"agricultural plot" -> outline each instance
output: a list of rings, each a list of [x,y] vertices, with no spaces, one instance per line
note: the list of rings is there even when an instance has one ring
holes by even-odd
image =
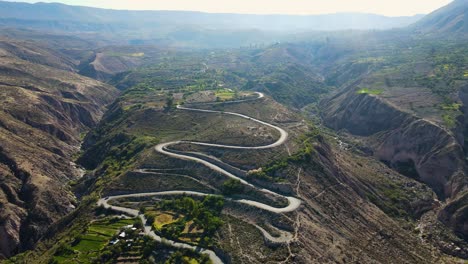
[[[56,263],[72,264],[73,263],[91,263],[93,259],[97,258],[100,254],[100,251],[106,247],[114,236],[124,227],[128,225],[132,225],[134,223],[134,219],[120,219],[118,220],[108,219],[98,220],[90,224],[85,234],[75,239],[71,246],[65,246],[59,249],[54,257]]]

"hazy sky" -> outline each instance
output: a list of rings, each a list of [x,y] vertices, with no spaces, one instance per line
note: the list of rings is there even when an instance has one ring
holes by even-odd
[[[404,16],[418,14],[426,14],[451,2],[451,0],[98,0],[58,0],[54,1],[41,1],[44,2],[59,2],[68,4],[89,6],[118,9],[149,10],[185,10],[211,12],[262,14],[319,14],[343,12],[359,12],[380,14],[390,16]],[[35,3],[40,1],[28,0],[9,0],[11,1]]]

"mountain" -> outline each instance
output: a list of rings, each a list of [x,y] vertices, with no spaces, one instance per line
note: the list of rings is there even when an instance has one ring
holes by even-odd
[[[112,33],[137,30],[135,33],[154,32],[163,32],[168,29],[172,31],[178,28],[199,28],[222,30],[222,29],[239,30],[255,29],[267,31],[285,31],[289,32],[357,29],[361,30],[372,29],[386,29],[403,27],[415,22],[423,16],[419,15],[408,17],[388,17],[372,14],[350,13],[322,15],[308,15],[304,16],[284,15],[256,15],[234,14],[214,14],[198,12],[166,11],[136,11],[112,10],[75,6],[53,3],[42,3],[32,4],[1,1],[0,6],[0,25],[17,26],[57,30],[112,32]]]
[[[73,162],[73,156],[79,150],[80,134],[85,132],[95,125],[103,114],[104,107],[114,99],[117,93],[115,88],[72,72],[77,62],[61,53],[33,43],[0,38],[0,209],[0,259],[32,247],[37,239],[49,230],[50,226],[75,208],[76,200],[67,187],[68,182],[77,179],[81,176],[81,171]]]
[[[225,263],[457,263],[468,258],[468,165],[466,157],[468,152],[468,48],[459,21],[463,20],[465,1],[456,1],[405,30],[314,32],[307,31],[355,28],[387,28],[396,21],[405,24],[414,18],[386,18],[374,15],[346,14],[315,16],[267,16],[158,11],[121,11],[43,3],[33,4],[0,2],[0,52],[0,263],[113,263],[134,262],[207,263],[209,256],[182,249],[194,246],[199,253],[210,251]],[[162,237],[159,243],[142,234]],[[423,34],[414,34],[419,24]]]
[[[444,7],[439,9],[428,15],[410,27],[413,29],[425,33],[449,33],[464,34],[468,33],[468,0],[456,0]]]

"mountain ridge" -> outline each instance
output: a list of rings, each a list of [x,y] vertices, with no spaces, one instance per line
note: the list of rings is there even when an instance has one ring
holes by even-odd
[[[18,2],[12,2],[0,1],[0,19],[11,19],[61,22],[76,21],[98,24],[111,22],[119,24],[126,23],[142,26],[149,22],[161,25],[194,25],[217,29],[229,28],[238,29],[256,29],[277,31],[294,30],[300,31],[315,30],[321,31],[326,30],[361,29],[387,29],[406,26],[420,19],[422,15],[394,17],[389,17],[381,15],[361,13],[344,13],[317,15],[290,15],[274,14],[262,15],[227,13],[209,13],[194,11],[144,11],[118,10],[66,5],[57,3],[39,3],[33,4]]]
[[[447,33],[457,34],[458,33],[468,33],[468,0],[455,0],[449,4],[429,14],[414,24],[409,27],[413,30],[428,34]]]

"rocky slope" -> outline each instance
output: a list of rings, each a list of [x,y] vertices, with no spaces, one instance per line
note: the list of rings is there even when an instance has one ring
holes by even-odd
[[[0,187],[0,259],[32,247],[37,239],[46,231],[49,226],[74,208],[74,197],[66,187],[67,182],[80,176],[80,171],[72,162],[72,157],[79,149],[80,135],[98,122],[104,111],[104,107],[114,99],[117,93],[115,88],[78,75],[72,72],[75,62],[59,52],[35,46],[28,43],[3,40],[0,43]]]
[[[446,202],[440,213],[439,218],[453,227],[455,232],[466,238],[467,233],[466,224],[466,203],[461,202],[466,199],[467,185],[466,166],[463,147],[456,137],[453,132],[434,122],[421,118],[402,110],[381,96],[377,95],[357,93],[357,82],[321,103],[323,108],[322,115],[325,123],[333,129],[351,134],[360,143],[363,148],[366,148],[377,158],[395,170],[407,176],[428,184],[437,194],[440,199]]]
[[[415,30],[424,33],[447,33],[466,34],[468,31],[468,22],[467,18],[468,12],[468,0],[456,0],[451,3],[443,8],[439,9],[428,15],[410,27]]]
[[[431,191],[420,184],[406,180],[396,173],[369,158],[361,157],[352,151],[333,148],[323,142],[316,146],[318,153],[315,166],[305,165],[298,172],[297,193],[305,203],[296,220],[298,242],[297,245],[300,250],[295,259],[299,263],[389,263],[393,262],[404,263],[436,263],[440,256],[438,252],[423,244],[412,232],[412,227],[399,218],[407,213],[411,217],[422,213],[430,208],[433,201]],[[406,192],[411,192],[411,195],[401,195]],[[404,201],[410,196],[411,201]],[[392,193],[397,194],[391,199]]]
[[[78,62],[77,60],[73,59],[57,50],[52,50],[44,45],[37,42],[26,41],[22,41],[7,37],[0,37],[0,53],[2,57],[13,57],[24,60],[34,63],[44,65],[63,70],[70,71],[75,71],[75,67],[77,66]]]
[[[135,68],[142,63],[143,52],[138,53],[120,54],[107,54],[103,52],[98,52],[92,57],[91,62],[83,66],[84,67],[80,70],[80,74],[99,80],[108,81],[117,74],[128,71]]]

